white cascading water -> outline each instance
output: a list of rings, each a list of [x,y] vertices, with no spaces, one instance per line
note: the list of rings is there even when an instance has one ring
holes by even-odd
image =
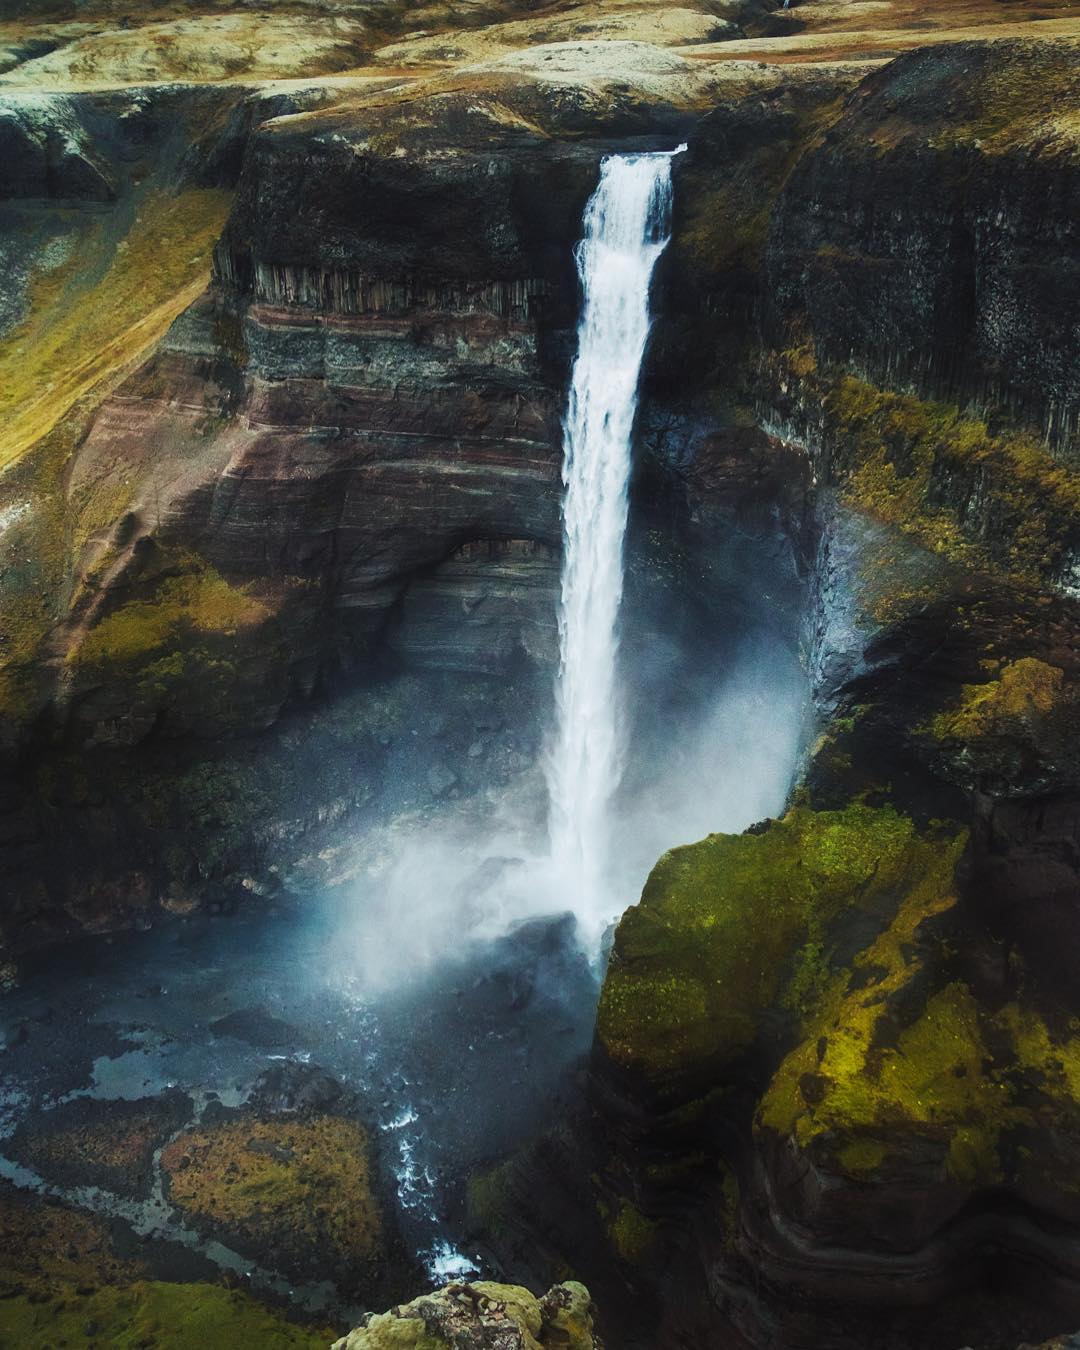
[[[610,805],[621,775],[616,668],[632,438],[641,365],[650,328],[649,293],[653,268],[668,243],[672,200],[671,162],[675,152],[608,157],[602,165],[600,182],[585,211],[582,238],[575,253],[584,296],[564,434],[563,558],[559,622],[560,658],[556,704],[557,723],[547,766],[552,860],[562,888],[587,934],[595,939],[614,911],[603,889],[610,874]]]

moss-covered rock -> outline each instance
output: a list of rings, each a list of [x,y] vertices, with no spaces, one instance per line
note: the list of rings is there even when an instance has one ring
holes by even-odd
[[[1043,440],[1023,429],[991,428],[985,420],[957,406],[891,390],[823,361],[813,345],[804,344],[770,356],[771,379],[785,392],[777,397],[792,428],[803,428],[823,477],[839,489],[845,505],[889,526],[952,568],[989,571],[1020,581],[1065,582],[1080,544],[1080,471],[1056,461]]]
[[[1080,1191],[1060,1171],[1060,1157],[1080,1143],[1080,1019],[1055,1032],[1023,995],[995,1011],[966,980],[930,978],[916,946],[889,942],[891,952],[876,944],[858,960],[855,978],[807,1029],[806,1040],[784,1060],[762,1100],[755,1125],[765,1154],[775,1158],[790,1150],[782,1170],[808,1167],[819,1183],[798,1188],[784,1202],[789,1214],[823,1234],[842,1230],[846,1243],[911,1245],[926,1241],[974,1194],[997,1186],[1074,1222],[1080,1214]],[[898,1196],[918,1188],[920,1201],[905,1212]],[[885,1212],[895,1213],[887,1238],[882,1224]],[[777,1149],[767,1139],[774,1133],[784,1141]]]
[[[238,629],[265,619],[267,608],[241,588],[229,585],[213,568],[194,557],[183,558],[176,573],[162,579],[151,599],[130,601],[98,622],[69,654],[69,661],[96,665],[131,662],[168,648],[183,632],[235,634]],[[164,680],[171,672],[167,662],[182,659],[176,651],[147,668],[147,679],[155,674]]]
[[[946,774],[964,786],[993,791],[995,795],[1012,796],[1064,789],[1080,784],[1080,700],[1070,659],[1067,679],[1066,670],[1036,656],[1024,656],[1010,662],[984,658],[985,682],[964,684],[953,699],[916,731],[925,745],[925,754],[936,756]]]
[[[169,1143],[160,1157],[170,1200],[197,1227],[219,1235],[241,1250],[264,1259],[272,1252],[275,1263],[302,1274],[336,1275],[354,1287],[377,1287],[385,1252],[383,1215],[373,1189],[370,1140],[362,1126],[343,1118],[318,1115],[303,1119],[235,1119],[187,1130]]]
[[[113,1101],[79,1097],[37,1114],[21,1124],[7,1142],[6,1152],[38,1173],[51,1183],[74,1187],[95,1186],[121,1195],[148,1196],[153,1181],[153,1160],[157,1149],[191,1116],[192,1100],[180,1091],[170,1091],[158,1097]]]
[[[58,1298],[80,1286],[122,1286],[146,1277],[148,1273],[145,1263],[129,1255],[121,1256],[115,1250],[109,1225],[99,1218],[41,1198],[5,1182],[0,1185],[0,1297],[5,1308],[15,1296],[30,1296],[39,1301],[51,1297]]]
[[[842,810],[821,812],[798,806],[783,818],[740,836],[716,836],[665,855],[649,877],[640,902],[620,923],[598,1013],[598,1041],[610,1062],[668,1099],[722,1080],[724,1070],[756,1042],[762,1013],[784,996],[792,1016],[799,1016],[819,998],[831,975],[830,927],[846,911],[859,910],[871,920],[903,902],[925,910],[953,895],[953,873],[964,844],[963,833],[954,829],[920,832],[909,818],[888,807],[876,808],[855,803]]]
[[[580,1284],[569,1282],[556,1286],[540,1299],[521,1287],[480,1281],[470,1285],[451,1285],[383,1314],[370,1315],[361,1326],[335,1344],[334,1350],[475,1350],[496,1345],[507,1350],[603,1350],[594,1333],[594,1311],[588,1291]]]

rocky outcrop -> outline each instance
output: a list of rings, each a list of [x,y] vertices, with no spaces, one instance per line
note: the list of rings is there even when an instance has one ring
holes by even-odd
[[[593,1328],[595,1314],[587,1289],[574,1281],[556,1285],[539,1299],[522,1287],[480,1281],[473,1284],[454,1284],[383,1314],[370,1314],[358,1328],[334,1344],[334,1350],[378,1350],[391,1347],[471,1350],[497,1346],[502,1350],[536,1350],[540,1347],[564,1347],[568,1350],[603,1350]]]

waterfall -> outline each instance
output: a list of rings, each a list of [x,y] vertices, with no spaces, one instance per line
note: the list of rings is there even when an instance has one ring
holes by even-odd
[[[649,290],[653,268],[668,242],[672,199],[671,164],[675,152],[606,157],[598,186],[584,211],[583,234],[575,255],[584,296],[564,434],[563,558],[559,620],[560,662],[556,695],[556,728],[547,764],[551,854],[561,887],[586,930],[595,936],[614,912],[603,891],[610,872],[610,804],[621,774],[617,679],[618,618],[623,586],[623,545],[627,516],[632,437],[640,370],[650,327]]]

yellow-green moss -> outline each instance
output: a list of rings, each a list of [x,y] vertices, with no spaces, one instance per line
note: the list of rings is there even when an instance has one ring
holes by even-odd
[[[963,414],[954,406],[884,390],[851,375],[812,375],[803,382],[806,393],[820,404],[825,415],[825,435],[837,445],[833,460],[835,477],[849,504],[904,533],[927,550],[958,566],[1005,570],[1021,578],[1036,579],[1059,560],[1080,507],[1080,472],[1054,462],[1045,446],[1027,434],[992,435],[983,421]],[[932,502],[931,484],[949,472],[979,477],[984,504],[982,514],[999,522],[993,538],[979,536],[951,506]]]
[[[966,983],[956,980],[924,996],[906,1016],[907,1024],[880,1035],[892,1016],[888,1000],[913,982],[924,969],[924,956],[916,939],[918,925],[952,900],[926,892],[912,895],[888,930],[854,961],[856,979],[841,976],[800,1046],[788,1055],[774,1076],[759,1109],[757,1126],[792,1135],[803,1148],[816,1141],[845,1171],[857,1175],[875,1172],[896,1143],[917,1134],[940,1148],[943,1165],[956,1182],[970,1188],[1007,1181],[1001,1143],[1005,1133],[1055,1122],[1056,1129],[1080,1140],[1080,1024],[1074,1024],[1067,1039],[1052,1037],[1044,1021],[1032,1008],[1014,1002],[994,1013],[982,1007]],[[1033,1166],[1030,1150],[1017,1152],[1021,1168]]]
[[[497,1232],[514,1210],[514,1199],[510,1181],[512,1174],[512,1164],[501,1164],[484,1173],[477,1174],[469,1179],[467,1186],[467,1202],[470,1224],[489,1234]]]
[[[622,919],[599,1006],[598,1036],[609,1056],[618,1064],[652,1079],[662,1089],[667,1079],[719,1067],[747,1049],[755,1037],[760,1013],[782,995],[785,975],[791,974],[788,1001],[803,1012],[820,998],[828,982],[827,933],[829,924],[845,909],[946,886],[951,877],[939,860],[954,860],[963,838],[954,832],[919,834],[911,820],[890,808],[852,804],[843,810],[818,812],[799,806],[760,833],[713,837],[664,855],[648,880],[640,904]]]
[[[1017,1062],[1024,1069],[1033,1070],[1040,1076],[1047,1091],[1060,1100],[1070,1102],[1080,1108],[1080,1023],[1074,1018],[1069,1027],[1071,1034],[1065,1039],[1052,1038],[1043,1019],[1032,1009],[1014,1002],[1005,1006],[993,1019],[995,1026],[1008,1033]]]
[[[162,580],[152,599],[133,601],[101,620],[71,652],[70,659],[81,664],[98,664],[133,661],[172,643],[186,630],[198,633],[230,633],[264,619],[268,613],[267,607],[251,596],[247,589],[232,586],[203,560],[188,558],[185,563],[189,570]],[[160,662],[156,664],[158,676],[164,675],[166,669]]]
[[[559,1300],[549,1300],[545,1309],[543,1343],[551,1347],[562,1347],[566,1350],[594,1350],[592,1303],[588,1290],[576,1280],[565,1280],[558,1291]]]
[[[923,850],[904,899],[890,925],[854,959],[852,972],[840,972],[822,999],[816,1015],[805,1023],[806,1040],[783,1061],[762,1101],[759,1121],[782,1134],[798,1128],[800,1141],[824,1129],[830,1108],[815,1109],[802,1093],[804,1075],[828,1087],[828,1101],[850,1126],[869,1122],[879,1093],[870,1065],[877,1025],[886,1012],[886,999],[907,984],[923,967],[923,957],[915,938],[924,921],[952,907],[956,902],[955,871],[966,844],[966,832],[960,831]]]
[[[138,475],[130,460],[119,460],[110,466],[110,471],[80,485],[70,496],[68,506],[70,544],[69,551],[72,561],[78,563],[88,542],[99,534],[106,535],[121,521],[134,499]],[[112,550],[106,547],[101,550],[94,567],[88,571],[88,579],[108,565],[113,555]]]
[[[6,1308],[13,1295],[33,1293],[36,1298],[55,1297],[60,1291],[81,1286],[118,1285],[132,1282],[147,1275],[143,1262],[115,1255],[108,1224],[97,1217],[21,1191],[5,1181],[0,1184],[0,1308]],[[0,1312],[0,1328],[5,1324]]]
[[[960,699],[956,706],[937,715],[930,723],[929,731],[937,740],[954,739],[967,741],[1008,731],[1052,712],[1062,693],[1064,671],[1034,658],[1021,658],[1005,666],[997,679],[984,684],[963,686]]]
[[[138,1282],[122,1288],[101,1288],[88,1293],[66,1291],[45,1299],[20,1296],[4,1300],[0,1345],[27,1350],[55,1350],[57,1346],[96,1344],[119,1350],[194,1350],[235,1350],[239,1346],[258,1346],[262,1350],[325,1350],[333,1335],[330,1330],[297,1326],[265,1308],[241,1292],[209,1284],[172,1284],[160,1282]]]
[[[60,616],[64,574],[69,560],[65,542],[67,525],[62,480],[65,468],[86,432],[94,410],[91,399],[81,400],[42,437],[29,460],[6,471],[13,501],[26,500],[29,511],[5,534],[5,542],[22,565],[4,568],[0,580],[0,718],[16,723],[30,719],[36,710],[36,700],[43,695],[41,671],[35,664],[41,642]]]
[[[845,1145],[839,1150],[838,1157],[843,1168],[850,1173],[857,1175],[876,1171],[881,1165],[888,1153],[887,1147],[879,1141],[865,1138],[859,1138]]]
[[[828,986],[830,979],[830,967],[825,944],[818,938],[805,943],[795,954],[792,975],[783,994],[783,1006],[804,1016],[819,1003]]]
[[[356,1329],[341,1344],[348,1350],[451,1350],[471,1329],[482,1326],[501,1343],[508,1339],[528,1350],[541,1350],[541,1346],[562,1346],[569,1350],[593,1350],[589,1294],[582,1285],[568,1284],[552,1292],[562,1294],[555,1308],[545,1299],[545,1306],[526,1288],[484,1281],[472,1284],[463,1300],[460,1287],[452,1285],[372,1318],[365,1326]],[[433,1329],[441,1326],[445,1335]]]
[[[29,315],[20,326],[0,342],[0,466],[13,462],[49,431],[80,397],[137,358],[162,336],[174,318],[195,298],[208,276],[212,247],[222,228],[231,199],[226,192],[209,189],[189,189],[177,195],[151,191],[138,203],[136,216],[125,236],[114,246],[115,219],[97,216],[85,227],[65,266],[42,275],[31,288]]]
[[[162,1150],[162,1165],[169,1178],[169,1198],[187,1214],[228,1232],[243,1246],[280,1242],[282,1237],[310,1251],[329,1251],[339,1260],[357,1264],[375,1255],[381,1244],[381,1215],[373,1194],[368,1137],[360,1125],[335,1117],[319,1117],[304,1121],[235,1121],[187,1131]]]
[[[0,1347],[22,1350],[55,1350],[59,1347],[93,1345],[129,1350],[231,1350],[239,1346],[271,1347],[275,1350],[325,1350],[335,1335],[330,1327],[297,1326],[244,1294],[206,1283],[180,1284],[147,1281],[144,1261],[117,1255],[109,1222],[2,1184],[0,1188]]]
[[[646,1260],[655,1242],[655,1226],[631,1203],[623,1198],[614,1219],[610,1222],[610,1233],[614,1247],[620,1258],[630,1264],[637,1265]]]
[[[1061,38],[1052,43],[1025,43],[1022,55],[1008,54],[984,65],[977,78],[966,78],[960,88],[951,90],[950,116],[936,119],[929,142],[935,151],[954,147],[975,148],[987,155],[1024,153],[1030,155],[1076,158],[1080,152],[1080,76],[1077,59],[1078,43]]]
[[[892,1046],[877,1047],[874,1035],[886,1010],[881,985],[895,987],[913,974],[919,963],[915,960],[844,998],[835,1014],[781,1066],[763,1102],[759,1120],[770,1128],[793,1133],[802,1146],[821,1136],[836,1141],[838,1161],[848,1171],[874,1170],[887,1151],[889,1138],[915,1130],[941,1139],[950,1172],[965,1184],[992,1183],[1001,1179],[996,1148],[1001,1130],[1019,1119],[1005,1084],[987,1071],[988,1055],[976,1001],[967,987],[956,981],[928,999],[921,1014]],[[803,1090],[807,1074],[815,1084],[812,1094]]]

